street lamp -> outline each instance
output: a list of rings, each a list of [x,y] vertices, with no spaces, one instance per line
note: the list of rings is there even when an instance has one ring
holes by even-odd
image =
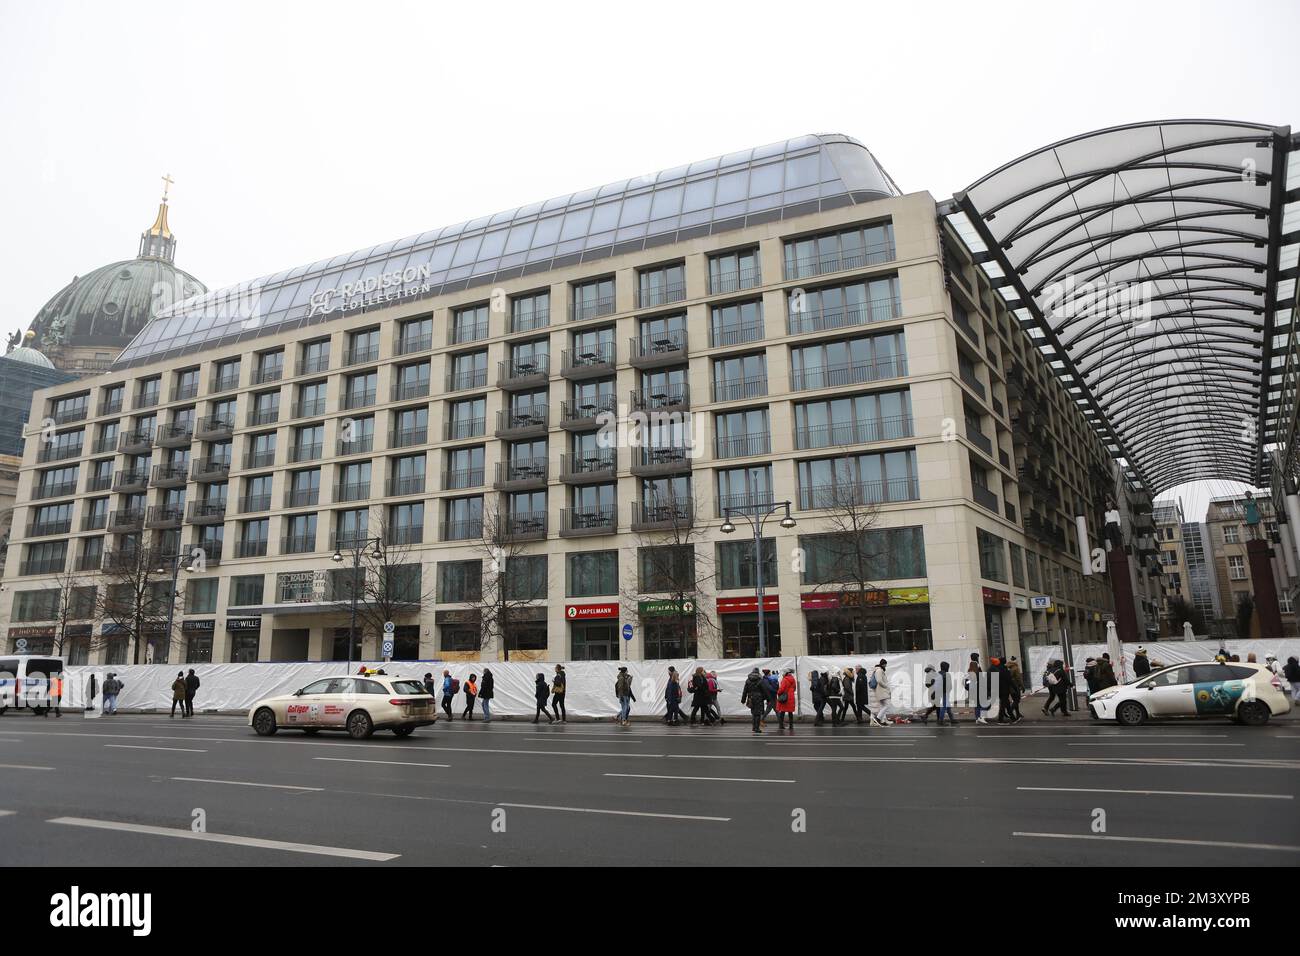
[[[740,516],[749,522],[754,530],[754,555],[758,617],[758,654],[760,658],[767,656],[767,650],[761,546],[763,525],[768,518],[779,512],[784,512],[779,526],[787,530],[796,527],[797,523],[791,514],[791,501],[763,503],[738,507],[728,507],[724,509],[724,521],[720,529],[723,534],[732,534],[737,530],[732,516]]]
[[[368,538],[356,539],[354,546],[350,548],[353,558],[353,576],[350,588],[351,594],[351,619],[347,643],[347,672],[351,673],[352,654],[356,630],[357,596],[357,580],[359,576],[362,553],[368,545],[374,543],[370,555],[376,559],[381,559],[383,555],[381,538],[377,536],[373,540]],[[331,559],[335,563],[342,563],[344,559],[341,549],[337,547]]]
[[[172,641],[172,632],[174,624],[174,614],[178,580],[184,554],[178,553],[172,557],[171,578],[171,589],[168,607],[168,618],[166,634],[166,638],[169,648]],[[155,568],[154,572],[160,574],[166,574],[168,569],[160,563],[159,567]],[[195,570],[191,563],[185,563],[184,569],[187,573],[191,573]]]

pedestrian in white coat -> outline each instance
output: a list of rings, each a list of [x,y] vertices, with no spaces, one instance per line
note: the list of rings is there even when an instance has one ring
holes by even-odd
[[[870,725],[882,727],[887,726],[885,716],[890,698],[890,689],[886,673],[887,663],[886,659],[882,658],[875,667],[868,682],[872,716]]]

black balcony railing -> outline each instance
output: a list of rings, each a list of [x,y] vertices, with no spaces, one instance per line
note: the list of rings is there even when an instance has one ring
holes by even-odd
[[[630,357],[629,361],[632,365],[641,367],[658,364],[670,364],[685,360],[688,354],[688,342],[687,333],[681,329],[657,334],[644,333],[629,340]]]
[[[323,450],[323,444],[319,442],[302,443],[289,447],[289,461],[295,463],[320,460]]]
[[[449,330],[449,344],[454,345],[479,341],[488,337],[489,331],[489,320],[485,317],[480,319],[468,320],[454,317]]]
[[[840,252],[817,255],[798,259],[787,256],[784,267],[784,278],[790,280],[854,269],[892,261],[896,256],[894,242],[890,241]]]
[[[313,506],[319,504],[319,487],[287,489],[284,500],[284,506],[290,508]]]
[[[659,529],[688,528],[694,523],[694,504],[690,497],[661,499],[648,502],[632,502],[632,531]]]
[[[396,354],[403,355],[426,351],[432,348],[433,340],[432,332],[420,334],[405,334],[398,338]]]
[[[713,383],[713,401],[718,402],[726,402],[766,396],[768,391],[768,378],[764,375],[741,379],[715,379]]]
[[[72,520],[67,519],[29,523],[26,529],[26,537],[37,537],[68,534],[72,528]]]
[[[730,436],[719,435],[715,437],[715,457],[721,459],[744,457],[769,454],[771,450],[770,433],[764,432]]]
[[[342,363],[344,367],[378,361],[379,353],[379,347],[377,343],[372,345],[359,345],[345,350]]]
[[[430,395],[430,382],[428,378],[405,381],[398,380],[392,384],[392,401],[403,401],[419,397],[424,397]]]
[[[146,450],[153,444],[154,431],[150,429],[140,429],[142,430],[130,431],[121,433],[118,440],[118,451],[125,453],[138,453]]]
[[[160,391],[156,389],[147,391],[137,392],[133,397],[132,406],[133,410],[143,409],[155,406],[160,402]]]
[[[710,294],[722,294],[733,293],[762,285],[761,269],[756,267],[748,269],[733,271],[722,271],[711,275],[709,284]]]
[[[525,387],[544,383],[549,376],[549,353],[542,353],[526,358],[519,358],[498,363],[498,388],[514,388]]]
[[[190,502],[187,506],[187,520],[191,523],[212,523],[224,521],[227,508],[226,499],[217,499],[210,501],[198,501]]]
[[[116,432],[99,437],[93,441],[91,447],[91,454],[102,454],[111,453],[116,450],[118,438]]]
[[[902,478],[883,481],[872,481],[808,487],[801,487],[799,493],[799,507],[804,510],[844,508],[873,505],[898,501],[911,501],[919,499],[919,481],[914,478]]]
[[[991,458],[993,455],[993,444],[991,439],[981,431],[979,430],[978,426],[967,422],[965,435],[969,441]]]
[[[271,509],[272,496],[268,493],[244,496],[239,499],[239,512],[246,513],[264,511]]]
[[[252,379],[252,384],[257,385],[270,383],[280,381],[283,377],[283,364],[276,365],[257,369],[253,374]]]
[[[267,556],[268,550],[268,541],[265,539],[251,539],[237,542],[236,549],[236,557],[242,558]]]
[[[83,403],[79,405],[71,407],[63,407],[54,412],[52,417],[56,425],[61,425],[83,420],[88,416],[88,405]]]
[[[222,392],[238,388],[240,375],[238,370],[215,374],[212,379],[210,391],[215,392]]]
[[[840,387],[907,375],[907,360],[900,355],[873,361],[820,366],[792,371],[791,376],[791,386],[793,390],[808,390]]]
[[[588,534],[611,533],[617,530],[617,508],[613,505],[604,507],[584,507],[562,510],[561,534]]]
[[[582,321],[607,315],[613,314],[616,306],[615,296],[605,296],[607,297],[582,299],[571,302],[569,312],[571,321]]]
[[[545,457],[537,457],[498,462],[496,476],[496,482],[498,486],[516,483],[543,482],[548,478],[549,463]]]
[[[787,317],[788,334],[795,335],[858,326],[897,319],[901,316],[901,299],[888,297],[846,308],[832,309],[821,309],[816,311],[790,312]]]
[[[294,411],[294,418],[316,417],[325,414],[327,403],[325,396],[316,398],[300,400],[295,406]]]
[[[413,428],[397,429],[389,431],[388,445],[394,448],[423,444],[428,441],[428,427],[411,427]]]
[[[19,568],[19,574],[23,576],[43,574],[61,573],[65,570],[67,559],[65,554],[64,556],[38,559],[29,559],[21,562]]]
[[[615,474],[617,466],[616,450],[611,449],[601,449],[585,454],[563,455],[561,462],[561,480],[575,482],[592,481],[611,477]]]
[[[425,475],[393,476],[387,479],[386,492],[388,496],[404,496],[424,493],[426,485]]]
[[[113,479],[113,475],[92,475],[87,479],[86,486],[87,492],[94,492],[107,490],[111,487]]]
[[[543,431],[548,427],[549,419],[549,408],[545,406],[535,406],[525,409],[509,409],[498,411],[497,427],[496,432],[498,436],[509,434],[517,435],[537,431]]]
[[[273,448],[247,452],[244,457],[244,469],[250,469],[266,468],[274,465],[276,453]]]
[[[504,516],[504,523],[506,535],[513,539],[544,538],[547,532],[547,513],[543,510],[526,512],[510,512]]]
[[[454,419],[444,422],[444,440],[452,441],[485,436],[486,418],[473,418],[471,419]]]
[[[137,529],[141,527],[144,521],[145,513],[143,509],[123,509],[110,512],[108,524],[111,529]]]
[[[515,333],[531,331],[549,326],[550,308],[535,308],[527,310],[517,310],[512,313],[511,326],[511,331]]]
[[[690,389],[688,384],[680,383],[647,390],[635,391],[631,392],[631,406],[634,411],[683,410],[690,406]]]
[[[609,414],[617,414],[617,399],[612,395],[601,395],[592,400],[566,401],[561,402],[561,424],[585,426],[589,423],[594,423],[599,416]]]
[[[202,458],[194,461],[192,465],[192,478],[197,481],[210,481],[221,480],[228,477],[231,465],[229,458]]]
[[[341,398],[341,408],[349,410],[375,405],[378,390],[371,388],[369,389],[351,389],[344,392]]]
[[[997,495],[989,489],[976,484],[972,484],[973,499],[979,504],[996,514],[999,513],[999,503]]]
[[[86,514],[81,520],[81,531],[89,531],[102,530],[106,527],[107,521],[107,513],[103,512]]]
[[[562,374],[568,377],[584,377],[605,374],[613,370],[616,360],[616,350],[613,342],[605,342],[562,351]]]
[[[444,541],[459,540],[468,540],[481,538],[483,534],[483,523],[482,518],[476,519],[467,519],[443,522],[440,527],[440,539]]]
[[[901,439],[913,436],[913,422],[911,416],[892,416],[880,419],[833,423],[795,429],[795,448],[801,450]]]
[[[351,502],[365,499],[370,496],[370,482],[350,482],[336,484],[333,489],[333,501],[338,502]]]
[[[446,470],[442,472],[442,489],[447,490],[474,488],[484,485],[484,468],[477,468]]]
[[[726,347],[761,340],[766,335],[762,320],[749,322],[728,324],[715,324],[710,327],[710,347]]]
[[[74,566],[74,570],[84,572],[101,570],[103,563],[103,552],[93,553],[80,555],[75,559]]]
[[[149,476],[146,471],[119,471],[114,475],[113,488],[118,491],[127,491],[142,490],[147,487]]]
[[[250,426],[256,426],[269,424],[277,422],[279,418],[279,407],[278,404],[273,407],[258,409],[256,408],[249,411],[247,418],[247,424]]]
[[[121,397],[107,400],[100,405],[97,414],[101,416],[120,413],[123,408],[123,401]]]
[[[213,415],[200,418],[194,424],[194,434],[201,438],[216,438],[229,437],[233,432],[235,423],[233,415]]]
[[[175,386],[172,390],[170,398],[171,401],[181,401],[195,398],[198,394],[199,386],[197,381],[193,381]]]
[[[67,460],[78,457],[82,454],[82,444],[78,442],[74,444],[52,443],[44,445],[38,452],[37,458],[38,462],[50,462]]]
[[[322,373],[329,370],[329,356],[327,352],[326,354],[307,357],[300,360],[297,365],[296,372],[297,375],[306,375]]]
[[[180,422],[178,423],[168,423],[161,426],[156,431],[154,440],[157,445],[162,446],[183,445],[191,442],[194,432],[194,422]]]
[[[150,506],[148,510],[147,525],[154,528],[173,526],[178,526],[184,517],[184,509],[178,506],[164,506]]]
[[[424,530],[422,526],[406,525],[408,526],[392,526],[387,529],[385,539],[385,544],[401,546],[422,543],[424,538]]]
[[[637,289],[637,308],[652,308],[685,300],[687,296],[686,282],[682,281]]]
[[[374,446],[374,438],[373,433],[355,436],[350,439],[340,439],[336,441],[336,455],[343,456],[370,453]]]
[[[33,490],[33,499],[43,499],[74,494],[76,490],[76,480],[53,483],[53,482],[36,486]]]
[[[634,474],[650,471],[678,471],[690,468],[691,454],[689,449],[682,447],[643,447],[633,456],[632,469]]]
[[[282,537],[280,543],[280,554],[293,554],[310,553],[316,550],[316,534],[310,535],[291,535]]]
[[[451,392],[486,387],[488,374],[486,367],[466,370],[449,372],[446,379],[446,391]]]

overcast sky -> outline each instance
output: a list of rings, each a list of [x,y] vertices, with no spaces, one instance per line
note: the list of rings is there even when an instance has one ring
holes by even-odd
[[[843,132],[866,143],[904,191],[926,190],[942,198],[1010,159],[1068,135],[1132,121],[1193,116],[1300,125],[1299,2],[1279,2],[875,3],[657,2],[653,4],[314,2],[0,2],[0,210],[0,256],[5,284],[0,332],[20,328],[73,276],[136,254],[139,233],[152,222],[165,172],[174,178],[170,223],[179,240],[177,264],[213,287],[571,191],[809,132]]]

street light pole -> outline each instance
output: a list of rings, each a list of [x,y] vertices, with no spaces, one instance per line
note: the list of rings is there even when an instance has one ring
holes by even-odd
[[[758,624],[758,656],[762,658],[767,656],[766,628],[764,603],[765,587],[763,579],[761,547],[762,543],[762,529],[766,519],[783,510],[784,515],[780,523],[782,528],[789,529],[797,525],[791,514],[791,502],[786,501],[767,504],[751,505],[738,508],[728,507],[724,509],[724,522],[720,530],[727,535],[736,531],[732,517],[738,515],[746,519],[754,529],[754,555]]]
[[[350,625],[347,640],[347,673],[351,674],[351,665],[353,661],[353,650],[356,633],[356,628],[358,580],[361,576],[360,571],[360,564],[362,553],[366,547],[372,544],[372,538],[359,539],[357,543],[352,549],[354,572],[350,587],[351,597],[351,606]],[[373,555],[377,558],[382,558],[383,554],[380,537],[376,536],[373,540]],[[331,560],[339,564],[344,560],[340,549],[336,548]]]
[[[166,635],[167,645],[169,649],[172,642],[172,633],[174,625],[174,613],[177,594],[177,585],[184,555],[179,553],[174,556],[172,563],[171,584],[168,606],[168,615]],[[193,572],[192,564],[186,564],[184,569],[188,572]],[[158,567],[157,572],[165,573],[166,568]],[[137,641],[142,636],[137,635]]]

